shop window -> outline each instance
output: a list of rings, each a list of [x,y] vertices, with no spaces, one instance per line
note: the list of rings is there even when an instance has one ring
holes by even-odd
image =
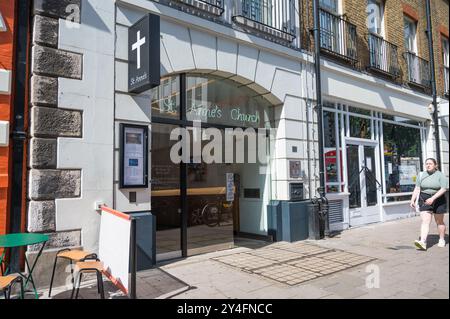
[[[410,119],[404,118],[402,117],[385,114],[383,114],[383,119],[384,119],[397,122],[398,123],[414,125],[419,126],[420,124],[420,122]]]
[[[323,122],[324,129],[325,163],[325,168],[327,188],[327,193],[333,193],[342,191],[342,177],[342,155],[340,150],[342,149],[338,148],[336,134],[340,134],[336,130],[336,126],[337,122],[339,122],[338,118],[334,112],[324,111]],[[339,161],[337,154],[341,154],[340,155]],[[338,169],[340,163],[341,168]],[[340,130],[340,124],[339,127]]]
[[[151,104],[152,110],[152,116],[158,117],[175,119],[179,119],[180,115],[180,94],[179,96],[180,86],[179,77],[177,76],[162,79],[160,86],[152,90],[152,100]]]
[[[324,111],[323,121],[324,133],[324,139],[325,147],[336,147],[336,128],[335,113]]]
[[[371,139],[371,122],[369,119],[352,116],[350,116],[350,136],[353,137],[367,139]]]
[[[415,128],[403,126],[391,123],[383,123],[384,147],[385,171],[386,190],[387,194],[402,193],[412,192],[415,187],[416,179],[421,169],[421,137],[419,128]],[[392,201],[405,200],[402,197],[389,197],[388,201]]]
[[[261,128],[270,127],[270,120],[271,105],[267,100],[260,96],[255,96],[255,92],[246,87],[239,87],[232,81],[211,77],[186,76],[186,96],[187,100],[186,111],[186,119],[189,121],[200,121],[204,123],[225,125],[229,125],[235,127],[246,127]]]

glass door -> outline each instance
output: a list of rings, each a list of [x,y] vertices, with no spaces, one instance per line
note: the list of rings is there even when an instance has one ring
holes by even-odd
[[[363,142],[351,144],[347,141],[347,158],[348,190],[350,194],[349,198],[350,218],[350,226],[353,227],[380,221],[380,199],[381,185],[379,182],[379,174],[377,166],[376,146],[363,143]]]
[[[181,204],[180,181],[181,173],[180,168],[180,164],[175,164],[170,158],[170,151],[172,147],[177,141],[170,141],[170,135],[171,131],[178,127],[173,125],[152,123],[152,167],[151,171],[152,181],[151,199],[152,207],[152,212],[156,217],[156,243],[157,259],[160,260],[181,257],[181,218],[182,214]]]
[[[204,155],[197,158],[193,153],[187,166],[187,209],[188,213],[187,224],[187,248],[189,256],[214,251],[225,249],[229,249],[234,247],[234,222],[236,214],[239,214],[239,208],[236,193],[238,177],[236,174],[235,164],[228,164],[222,163],[222,158],[216,163],[215,161],[206,163]],[[205,139],[207,136],[205,129],[187,127],[190,135],[190,149],[194,152],[194,143],[201,147],[201,150],[205,150],[210,141]],[[222,141],[221,149],[224,150],[224,141]],[[215,149],[213,152],[217,151],[222,154],[222,151]]]

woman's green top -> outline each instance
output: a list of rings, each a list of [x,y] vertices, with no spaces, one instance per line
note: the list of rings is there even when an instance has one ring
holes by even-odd
[[[448,180],[442,172],[438,170],[430,174],[427,171],[420,173],[419,177],[416,182],[416,186],[421,188],[421,192],[431,195],[435,194],[442,188],[448,188]]]

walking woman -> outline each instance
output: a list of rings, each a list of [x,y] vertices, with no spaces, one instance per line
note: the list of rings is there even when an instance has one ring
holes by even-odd
[[[438,170],[438,166],[436,160],[432,158],[426,160],[425,164],[426,172],[421,172],[416,181],[416,187],[412,196],[410,206],[415,209],[417,197],[422,220],[420,240],[415,240],[415,246],[421,250],[426,250],[427,246],[426,242],[432,217],[433,214],[437,224],[440,238],[439,240],[438,247],[446,247],[445,236],[446,227],[444,221],[444,215],[447,211],[447,207],[445,194],[448,187],[448,182],[446,177],[442,172]]]

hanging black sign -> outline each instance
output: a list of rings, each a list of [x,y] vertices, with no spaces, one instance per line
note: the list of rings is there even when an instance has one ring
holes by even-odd
[[[160,85],[160,20],[159,16],[148,14],[129,28],[128,50],[129,54],[128,91],[131,93],[141,93],[152,88]]]

